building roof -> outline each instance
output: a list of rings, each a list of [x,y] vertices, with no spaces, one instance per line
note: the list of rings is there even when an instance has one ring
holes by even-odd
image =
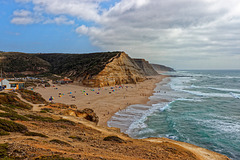
[[[21,83],[25,83],[26,82],[21,82],[13,81],[9,81],[10,84],[19,83],[17,84]]]

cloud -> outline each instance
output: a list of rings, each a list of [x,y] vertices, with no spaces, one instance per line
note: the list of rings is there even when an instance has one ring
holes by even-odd
[[[73,20],[70,20],[64,16],[59,16],[57,17],[53,18],[55,19],[49,19],[44,22],[44,24],[54,23],[57,24],[64,24],[71,25],[75,23]]]
[[[76,29],[76,32],[81,35],[87,35],[89,30],[89,28],[84,25],[81,26]]]
[[[36,22],[36,18],[35,20],[31,12],[26,10],[17,10],[15,11],[14,11],[13,15],[14,17],[11,21],[11,23],[16,24],[26,24],[24,25],[28,24],[32,24]]]
[[[208,63],[217,64],[217,68],[221,63],[223,68],[240,67],[240,63],[235,62],[240,60],[239,45],[240,39],[238,35],[240,34],[240,1],[238,0],[177,0],[120,0],[112,5],[108,8],[102,8],[101,3],[108,1],[106,0],[47,0],[29,0],[34,6],[32,14],[49,15],[55,17],[51,20],[48,20],[48,23],[64,24],[75,24],[71,18],[79,20],[81,24],[76,29],[76,33],[80,35],[85,35],[89,37],[93,45],[100,47],[103,50],[124,50],[134,57],[142,57],[147,59],[156,63],[161,62],[175,67],[184,66],[189,67],[188,60],[197,68],[204,68],[203,64]],[[33,23],[31,18],[26,11],[15,13],[13,20],[19,24],[24,22],[29,24]],[[224,59],[232,60],[233,67],[230,63],[225,63]],[[15,0],[19,2],[23,1],[27,2],[27,0]],[[218,63],[214,62],[214,59],[218,60]]]

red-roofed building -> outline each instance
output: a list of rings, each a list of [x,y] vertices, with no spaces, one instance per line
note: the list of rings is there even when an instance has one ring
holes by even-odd
[[[73,80],[70,79],[66,77],[65,78],[60,80],[59,82],[58,80],[59,83],[64,84],[73,83]]]

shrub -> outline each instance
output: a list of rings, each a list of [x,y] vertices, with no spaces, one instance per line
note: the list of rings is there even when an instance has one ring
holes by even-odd
[[[0,144],[0,158],[3,158],[7,156],[8,146],[8,144],[6,143],[4,144]]]
[[[50,108],[42,108],[40,112],[42,113],[51,112],[52,113],[54,111]]]
[[[44,117],[36,115],[24,115],[27,117],[31,118],[33,120],[37,121],[50,122],[61,123],[65,123],[71,125],[76,125],[76,123],[72,121],[64,119],[54,120],[53,118],[49,117]]]
[[[0,94],[0,104],[2,104],[2,105],[12,109],[26,109],[30,110],[32,107],[32,106],[22,101],[14,94]]]
[[[60,157],[59,155],[54,155],[52,156],[42,156],[38,158],[35,158],[35,160],[75,160],[71,158]]]
[[[62,145],[71,146],[69,143],[56,139],[50,140],[51,143],[54,143]]]
[[[1,129],[8,132],[19,132],[23,133],[27,131],[28,131],[27,127],[21,124],[20,124],[10,121],[4,119],[0,119],[0,129]]]
[[[41,95],[41,94],[35,92],[30,90],[26,90],[26,89],[24,90],[19,90],[18,92],[21,94],[22,98],[26,99],[26,100],[35,104],[46,104],[47,102]]]
[[[0,136],[9,135],[9,132],[7,132],[4,130],[0,129]]]
[[[27,117],[31,118],[33,120],[37,121],[50,122],[54,122],[57,121],[52,118],[48,117],[44,117],[36,115],[24,115]]]
[[[11,112],[18,113],[13,110],[9,108],[0,106],[0,110],[7,112]]]
[[[65,119],[60,119],[56,121],[56,122],[60,123],[64,123],[75,126],[77,124],[75,122]]]
[[[107,137],[106,137],[102,140],[107,141],[112,141],[120,143],[126,142],[124,140],[116,136],[109,136]]]
[[[40,133],[32,132],[27,132],[23,135],[28,136],[35,136],[47,138],[49,137],[45,135]]]
[[[82,138],[78,136],[69,136],[69,138],[80,141],[82,141]]]
[[[18,120],[25,121],[29,121],[29,119],[24,116],[20,115],[19,115],[15,112],[11,112],[7,113],[0,113],[0,117],[3,117],[8,118],[12,120]]]

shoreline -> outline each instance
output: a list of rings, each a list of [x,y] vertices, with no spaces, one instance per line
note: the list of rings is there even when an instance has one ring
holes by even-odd
[[[147,104],[149,101],[149,97],[153,95],[157,83],[161,82],[165,78],[169,76],[163,75],[158,75],[156,76],[148,76],[146,80],[142,82],[135,84],[125,84],[120,87],[122,85],[113,86],[115,87],[108,86],[100,88],[93,88],[71,84],[61,85],[52,85],[55,87],[46,87],[48,88],[38,87],[32,90],[39,93],[43,96],[42,97],[48,100],[50,96],[53,96],[54,98],[53,102],[59,103],[70,104],[75,104],[78,109],[90,108],[94,110],[94,112],[98,115],[99,119],[98,125],[108,127],[107,123],[111,118],[114,114],[121,110],[125,109],[129,106],[135,104]],[[59,95],[61,92],[62,96],[60,98]],[[76,98],[72,98],[73,95]],[[84,94],[87,93],[88,95]]]

